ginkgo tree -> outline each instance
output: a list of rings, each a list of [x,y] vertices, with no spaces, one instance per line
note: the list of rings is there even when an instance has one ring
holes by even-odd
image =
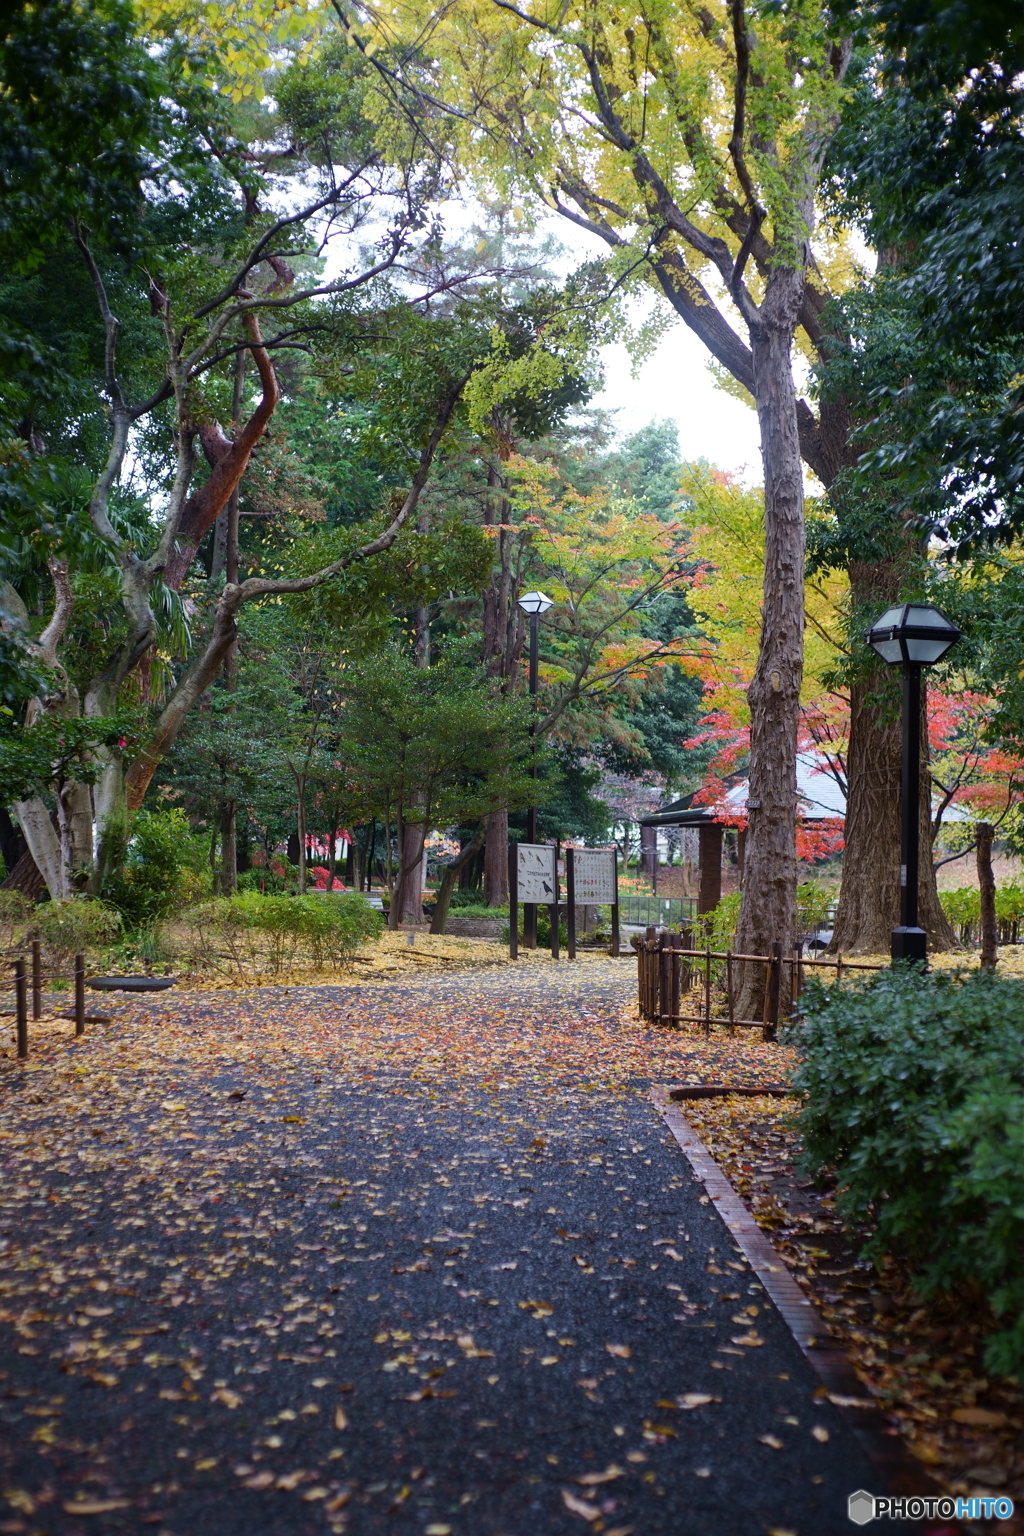
[[[693,745],[713,745],[714,750],[699,798],[712,805],[730,825],[747,828],[749,817],[725,806],[725,794],[730,780],[745,769],[750,750],[750,711],[748,696],[762,619],[765,537],[764,497],[760,488],[746,488],[733,477],[702,462],[686,465],[681,481],[682,507],[691,528],[687,549],[696,567],[688,600],[703,640],[695,656],[685,664],[703,682],[706,713],[700,734],[693,738]],[[805,661],[800,704],[798,747],[802,755],[846,791],[845,759],[849,727],[849,700],[830,685],[844,645],[844,613],[849,589],[842,573],[812,576],[805,582]],[[797,822],[797,853],[801,859],[816,858],[838,846],[842,834],[838,826],[812,830]]]
[[[437,8],[428,0],[375,5],[371,0],[336,0],[335,8],[354,47],[368,50],[396,105],[381,132],[420,112],[445,121],[458,161],[479,187],[495,188],[506,201],[554,211],[608,247],[608,285],[652,284],[758,408],[765,478],[766,557],[759,658],[747,693],[751,710],[751,824],[739,940],[747,951],[764,952],[772,940],[792,941],[795,921],[796,748],[802,680],[804,542],[802,457],[825,468],[829,438],[795,388],[792,351],[798,325],[814,346],[820,342],[827,287],[811,250],[821,167],[838,120],[851,44],[823,6],[810,0],[791,5],[746,7],[743,0],[694,7],[658,0],[634,12],[591,0],[555,4],[552,0],[460,0]],[[745,977],[743,1008],[758,1009],[763,977]]]

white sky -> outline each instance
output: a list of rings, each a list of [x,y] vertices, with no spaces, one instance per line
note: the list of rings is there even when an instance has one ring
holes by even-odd
[[[652,421],[668,418],[677,423],[683,459],[706,458],[721,469],[737,473],[745,484],[762,483],[759,429],[755,412],[717,387],[707,367],[711,354],[681,320],[675,320],[658,345],[634,376],[634,364],[625,345],[617,344],[601,349],[606,388],[590,403],[616,413],[616,423],[623,434],[634,432]],[[551,265],[565,276],[586,259],[608,254],[603,243],[560,217],[539,220],[537,236],[551,235],[563,249],[560,257]],[[633,297],[627,304],[634,324],[638,324],[653,310],[654,296],[645,302]]]
[[[624,345],[618,343],[603,350],[605,389],[590,403],[617,412],[616,423],[623,433],[633,432],[655,419],[670,418],[678,425],[681,452],[684,459],[706,458],[723,470],[732,471],[746,484],[761,483],[762,475],[758,422],[754,411],[716,387],[706,365],[710,354],[680,320],[661,338],[661,343],[633,378],[633,363]]]

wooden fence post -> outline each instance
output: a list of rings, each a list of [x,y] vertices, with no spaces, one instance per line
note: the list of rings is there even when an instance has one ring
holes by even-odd
[[[14,961],[16,1005],[17,1052],[18,1059],[26,1059],[28,1054],[27,1007],[27,982],[25,961],[23,957]]]
[[[566,860],[566,900],[568,943],[568,958],[571,962],[576,960],[576,915],[575,892],[575,863],[574,854],[575,850],[571,847],[567,847],[565,856]]]
[[[782,946],[780,941],[773,941],[771,948],[771,955],[768,972],[763,1023],[763,1038],[766,1042],[775,1040],[780,1016],[782,960]]]
[[[508,852],[509,870],[510,914],[510,958],[515,961],[518,957],[518,845],[510,843]]]
[[[726,955],[726,978],[727,1004],[730,1036],[735,1034],[735,1022],[733,992],[732,969],[733,962],[731,949]]]
[[[85,974],[84,957],[81,953],[75,956],[74,980],[75,998],[75,1033],[76,1037],[83,1035],[85,1030]]]
[[[39,940],[33,940],[31,944],[32,994],[32,1017],[35,1022],[41,1018],[42,1010],[42,982],[41,945]]]

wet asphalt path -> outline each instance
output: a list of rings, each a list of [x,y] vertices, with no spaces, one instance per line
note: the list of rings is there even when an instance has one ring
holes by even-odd
[[[570,980],[543,969],[498,971],[363,991],[337,988],[160,999],[26,1072],[5,1070],[0,1236],[6,1247],[0,1297],[0,1533],[160,1532],[165,1536],[393,1532],[398,1536],[535,1536],[559,1533],[837,1536],[848,1531],[846,1495],[875,1481],[838,1413],[814,1396],[818,1384],[646,1096],[649,1076],[673,1076],[665,1063],[618,1057],[632,972],[593,966]]]

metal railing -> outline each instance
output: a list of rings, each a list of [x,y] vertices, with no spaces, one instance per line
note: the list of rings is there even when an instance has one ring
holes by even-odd
[[[693,897],[663,897],[630,893],[619,889],[620,925],[667,927],[690,924],[697,915],[697,899]]]

